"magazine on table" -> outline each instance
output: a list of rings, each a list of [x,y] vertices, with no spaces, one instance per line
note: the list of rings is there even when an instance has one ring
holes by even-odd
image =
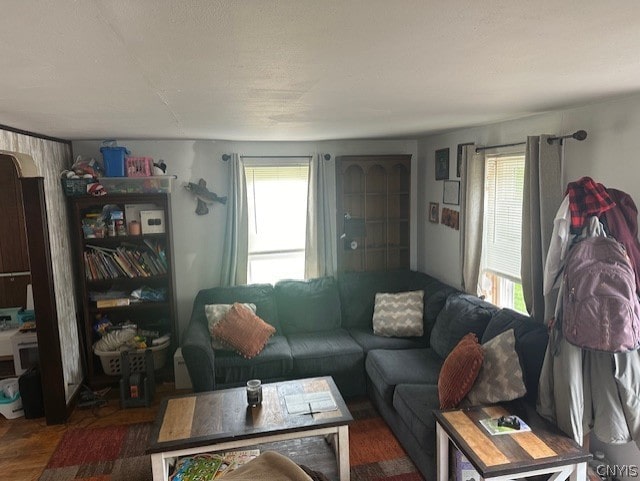
[[[530,432],[531,428],[518,416],[513,416],[519,423],[519,430],[512,427],[498,425],[499,418],[491,418],[481,419],[480,422],[485,429],[492,435],[513,434],[521,432]]]

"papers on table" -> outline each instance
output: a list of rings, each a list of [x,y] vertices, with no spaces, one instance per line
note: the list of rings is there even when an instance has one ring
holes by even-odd
[[[290,414],[311,414],[337,410],[337,406],[333,397],[329,391],[323,391],[321,392],[316,392],[299,394],[285,395],[285,401],[288,413]]]

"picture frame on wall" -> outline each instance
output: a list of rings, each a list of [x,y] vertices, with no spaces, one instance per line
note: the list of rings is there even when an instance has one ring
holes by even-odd
[[[433,223],[438,223],[439,221],[439,203],[434,202],[430,202],[429,205],[429,221]]]
[[[460,181],[445,180],[443,186],[443,203],[453,205],[459,205],[460,197]]]
[[[435,180],[440,180],[449,179],[449,148],[445,148],[436,150],[435,155]]]
[[[457,145],[457,164],[456,173],[458,178],[462,177],[461,176],[461,167],[462,165],[463,147],[466,146],[475,144],[472,142],[467,142],[469,143],[462,143]]]

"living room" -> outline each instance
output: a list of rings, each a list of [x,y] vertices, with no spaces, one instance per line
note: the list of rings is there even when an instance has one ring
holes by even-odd
[[[211,192],[228,195],[229,163],[222,160],[224,154],[237,153],[248,156],[267,156],[310,155],[317,152],[328,153],[332,156],[371,154],[408,154],[412,155],[411,240],[410,266],[453,286],[460,286],[460,232],[440,224],[427,221],[429,202],[442,203],[443,182],[434,178],[436,151],[445,148],[450,150],[449,179],[457,180],[455,160],[458,144],[473,142],[478,146],[524,142],[527,136],[544,134],[564,135],[583,129],[589,134],[585,141],[566,140],[561,174],[563,185],[587,175],[604,185],[625,191],[637,200],[640,196],[634,163],[636,133],[640,128],[640,95],[635,80],[636,59],[626,48],[636,43],[633,20],[626,20],[626,29],[611,26],[637,15],[636,6],[628,2],[607,25],[612,33],[602,50],[563,54],[563,41],[577,48],[566,36],[559,36],[553,64],[563,74],[546,74],[561,77],[564,88],[530,103],[520,102],[525,93],[508,90],[479,92],[468,109],[475,112],[463,121],[449,118],[442,107],[427,114],[410,112],[409,117],[429,117],[427,124],[408,126],[406,131],[397,130],[395,114],[382,115],[383,105],[364,115],[381,119],[370,132],[351,130],[348,136],[326,128],[318,133],[305,131],[299,124],[289,126],[296,136],[286,138],[287,125],[271,137],[261,133],[245,139],[228,129],[192,131],[187,128],[147,131],[143,120],[131,125],[124,121],[108,121],[106,107],[123,93],[102,84],[101,101],[93,104],[80,91],[75,97],[76,111],[60,118],[52,108],[45,118],[37,118],[38,104],[26,109],[23,104],[4,108],[0,123],[19,129],[71,140],[74,154],[99,159],[101,141],[114,137],[134,153],[164,160],[168,166],[167,173],[177,176],[172,193],[172,203],[177,307],[180,332],[188,325],[195,294],[201,289],[219,285],[224,241],[225,206],[215,204],[207,216],[195,215],[195,198],[181,185],[204,178]],[[620,464],[634,463],[640,454],[632,442],[621,446],[602,446],[610,459]],[[581,27],[569,19],[569,6],[563,6],[565,19],[575,38],[591,36],[592,23],[585,21]],[[596,24],[614,14],[602,5],[591,5]],[[456,71],[449,71],[450,77],[429,66],[438,84],[452,83]],[[72,23],[78,37],[90,38],[94,31],[77,29],[84,23],[76,18]],[[1,88],[10,97],[20,86],[5,79]],[[384,89],[402,90],[390,82],[371,89],[384,97]],[[515,87],[521,80],[521,73],[511,71],[507,74]],[[123,119],[129,116],[128,107],[120,103],[116,109]],[[595,76],[595,72],[601,73],[594,85],[584,89],[582,83]],[[82,118],[74,128],[64,129],[65,120]],[[79,69],[72,74],[91,82],[91,76]],[[421,20],[414,28],[432,29],[432,25]],[[164,35],[163,26],[155,24],[156,38]],[[93,130],[83,131],[81,124],[95,122]],[[435,6],[429,6],[422,16],[434,15]],[[463,6],[457,5],[460,11],[446,10],[455,16],[462,15]],[[410,50],[403,43],[394,54]],[[466,78],[466,89],[473,91],[471,79]],[[549,49],[540,48],[540,57],[550,54]],[[18,22],[14,21],[5,31],[12,32]],[[491,115],[479,115],[483,108],[491,111]],[[170,120],[158,111],[166,126]],[[533,76],[521,63],[518,68]],[[517,58],[519,51],[505,53]],[[459,64],[456,69],[464,70],[464,64]],[[426,102],[414,96],[416,103]],[[352,26],[346,21],[343,30]],[[39,78],[32,70],[29,75]]]

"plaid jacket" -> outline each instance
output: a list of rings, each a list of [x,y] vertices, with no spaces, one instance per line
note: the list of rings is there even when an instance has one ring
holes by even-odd
[[[570,230],[571,234],[580,234],[589,217],[594,216],[599,216],[616,205],[607,192],[605,187],[601,184],[596,182],[589,177],[583,177],[577,181],[569,183],[565,195],[569,195],[571,219],[571,223]]]

